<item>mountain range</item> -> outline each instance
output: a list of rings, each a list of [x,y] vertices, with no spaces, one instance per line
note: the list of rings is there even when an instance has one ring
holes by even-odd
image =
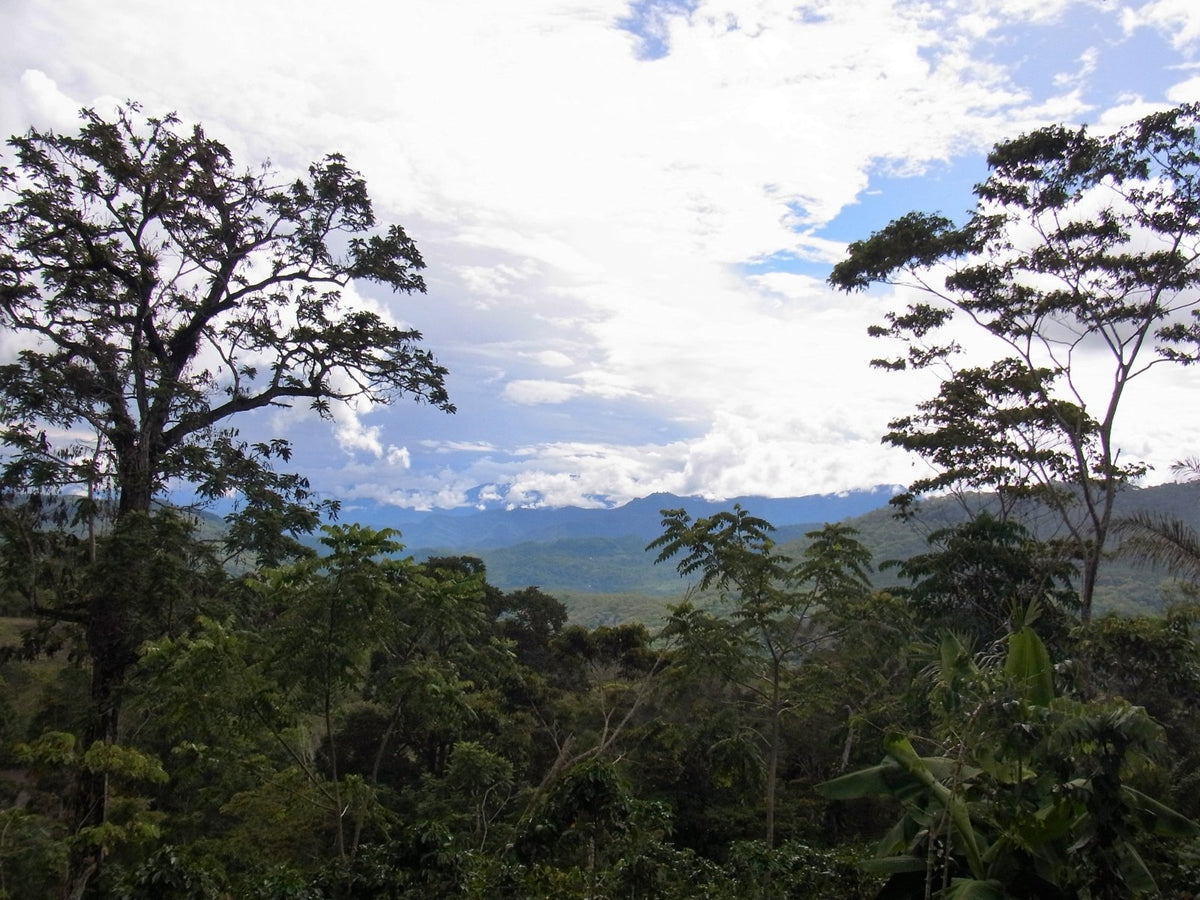
[[[857,516],[885,505],[894,493],[892,487],[880,487],[831,495],[813,495],[796,498],[741,497],[720,501],[658,493],[619,505],[597,508],[561,507],[557,508],[475,509],[423,512],[377,504],[349,506],[342,511],[342,518],[374,527],[395,527],[409,552],[416,556],[485,551],[529,543],[545,543],[565,540],[633,537],[647,543],[661,533],[662,509],[685,509],[695,518],[712,515],[738,504],[777,527],[777,541],[799,534],[810,526]]]
[[[683,508],[696,518],[738,505],[775,525],[774,536],[782,551],[794,557],[804,550],[804,534],[828,522],[845,522],[856,528],[877,562],[904,559],[926,550],[929,531],[962,521],[967,514],[962,504],[951,498],[929,500],[916,521],[897,521],[888,504],[894,490],[880,487],[843,494],[785,498],[741,497],[721,502],[659,493],[607,509],[553,508],[420,512],[384,506],[358,506],[344,510],[342,519],[399,530],[406,553],[420,560],[430,556],[469,555],[484,560],[490,583],[508,591],[535,584],[565,602],[574,621],[593,625],[633,619],[657,621],[668,603],[680,598],[687,587],[670,563],[657,565],[645,546],[661,533],[662,510]],[[1152,611],[1161,607],[1168,580],[1164,572],[1137,568],[1117,558],[1105,565],[1097,591],[1097,610]],[[1118,516],[1141,511],[1168,514],[1200,530],[1200,485],[1167,484],[1124,491],[1118,501]],[[895,584],[895,575],[887,570],[877,576],[878,587]],[[1038,530],[1049,537],[1047,523]],[[986,506],[986,496],[974,501]]]

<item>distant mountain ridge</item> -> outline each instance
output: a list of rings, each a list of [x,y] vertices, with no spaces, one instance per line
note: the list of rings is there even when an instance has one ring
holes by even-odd
[[[929,531],[963,522],[968,510],[952,497],[928,499],[916,521],[898,521],[889,505],[893,489],[884,487],[844,494],[786,498],[740,497],[721,502],[661,493],[605,509],[547,508],[504,510],[461,509],[427,512],[382,505],[354,504],[345,508],[340,519],[377,528],[396,527],[407,554],[421,561],[429,556],[468,555],[483,559],[490,583],[506,591],[536,585],[564,600],[574,621],[591,625],[630,621],[659,622],[666,603],[681,596],[687,585],[670,563],[657,565],[645,546],[661,533],[661,510],[683,508],[696,518],[741,504],[749,513],[775,524],[774,538],[784,554],[797,557],[808,542],[802,535],[828,522],[844,522],[858,530],[860,540],[871,550],[876,565],[926,551]],[[1164,587],[1170,586],[1169,574],[1159,569],[1146,569],[1119,558],[1108,561],[1101,571],[1096,598],[1098,611],[1155,612],[1162,608]],[[1166,515],[1200,531],[1200,483],[1171,483],[1122,491],[1117,500],[1117,517],[1143,512]],[[894,569],[876,572],[875,585],[883,589],[897,583]],[[1054,535],[1056,518],[1049,516],[1033,527],[1043,538]],[[222,527],[219,515],[201,514],[218,533]],[[975,495],[972,506],[987,506],[988,495]]]
[[[660,616],[665,602],[681,595],[687,584],[670,564],[657,565],[644,547],[661,533],[661,508],[684,508],[701,517],[739,503],[751,513],[776,524],[775,538],[783,553],[796,557],[807,543],[803,535],[827,522],[844,522],[856,528],[878,564],[886,560],[904,559],[928,549],[925,539],[930,531],[963,521],[968,512],[954,497],[928,500],[923,513],[916,521],[898,521],[889,507],[890,488],[838,497],[812,497],[783,500],[747,497],[718,502],[659,493],[611,510],[519,510],[479,516],[473,528],[459,532],[459,538],[474,533],[496,542],[420,547],[412,536],[436,533],[405,525],[402,540],[414,556],[465,554],[483,558],[490,582],[507,591],[535,584],[565,600],[575,620],[595,625],[622,621],[626,616],[652,622]],[[1168,574],[1114,558],[1103,567],[1097,592],[1097,609],[1151,612],[1161,609]],[[1200,531],[1200,484],[1167,484],[1123,491],[1116,507],[1119,516],[1142,512],[1170,515]],[[897,583],[895,570],[877,572],[876,585],[884,587]],[[1055,530],[1052,517],[1036,529],[1047,537]],[[522,539],[504,542],[503,534],[522,534]],[[498,518],[494,531],[482,526]],[[975,502],[987,505],[983,494]]]
[[[565,540],[632,537],[648,542],[661,533],[661,510],[684,508],[694,517],[709,516],[738,504],[779,528],[782,540],[799,533],[793,526],[814,526],[859,515],[886,505],[893,492],[891,487],[882,487],[833,495],[812,495],[796,498],[736,497],[721,502],[660,492],[615,507],[590,509],[574,507],[437,511],[422,513],[381,505],[357,505],[344,511],[342,518],[370,526],[397,528],[408,552],[420,556],[422,551],[435,551],[440,554],[484,551],[530,543],[539,544]]]

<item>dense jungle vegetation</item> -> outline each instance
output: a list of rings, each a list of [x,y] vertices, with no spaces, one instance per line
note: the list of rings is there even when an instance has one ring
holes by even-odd
[[[1194,363],[1200,346],[1200,183],[1195,107],[1155,114],[1109,136],[1051,127],[997,146],[968,223],[911,213],[851,248],[830,281],[848,292],[888,282],[919,298],[872,332],[903,349],[880,366],[943,372],[939,394],[893,423],[885,440],[928,458],[934,472],[898,498],[898,515],[920,516],[922,494],[990,497],[902,561],[875,560],[851,526],[823,525],[792,555],[782,553],[769,523],[738,506],[705,517],[667,508],[648,553],[695,588],[652,631],[636,621],[591,628],[569,622],[563,603],[537,588],[500,591],[476,557],[406,558],[399,533],[342,523],[322,529],[320,553],[298,541],[330,511],[287,466],[286,442],[246,443],[233,423],[255,409],[303,401],[324,416],[337,401],[415,399],[452,413],[442,368],[412,331],[342,302],[341,288],[365,278],[404,293],[423,290],[421,254],[400,227],[377,228],[363,179],[335,154],[290,183],[266,168],[243,170],[201,128],[143,116],[132,103],[109,119],[87,110],[77,136],[32,131],[11,140],[16,168],[0,170],[0,321],[22,350],[1,367],[0,571],[4,620],[0,897],[1100,898],[1190,895],[1200,880],[1200,658],[1197,647],[1200,540],[1164,515],[1115,516],[1115,497],[1145,470],[1120,454],[1116,416],[1127,384],[1154,366]],[[1161,616],[1094,616],[1097,574],[1115,554],[1174,566],[1183,580]],[[159,502],[182,486],[202,500],[240,498],[220,535],[198,531],[188,512]],[[1007,351],[992,362],[961,364],[952,326],[985,328]],[[1104,395],[1090,396],[1069,363],[1086,349],[1112,364]],[[871,576],[887,564],[897,586],[878,591]],[[1027,520],[1033,508],[1057,518],[1053,532]]]

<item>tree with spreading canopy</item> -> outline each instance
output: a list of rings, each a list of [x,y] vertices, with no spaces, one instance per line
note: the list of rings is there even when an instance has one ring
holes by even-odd
[[[234,543],[273,563],[297,550],[286,537],[316,526],[322,506],[301,476],[275,472],[274,463],[289,459],[290,445],[279,439],[256,443],[241,440],[232,420],[257,410],[305,402],[321,417],[332,417],[337,402],[387,403],[405,395],[452,413],[442,368],[422,345],[420,332],[342,297],[353,281],[374,282],[401,293],[424,292],[422,257],[399,225],[378,228],[364,178],[338,154],[327,155],[296,177],[281,176],[268,164],[243,170],[223,144],[172,115],[146,117],[132,101],[108,116],[86,109],[77,135],[32,130],[10,139],[14,162],[0,172],[0,325],[16,355],[0,367],[1,444],[0,483],[9,505],[34,497],[73,493],[113,495],[109,550],[125,541],[123,564],[136,569],[154,549],[146,523],[168,489],[185,486],[201,499],[236,497],[240,505],[229,535]],[[94,739],[117,740],[120,687],[140,642],[151,636],[135,626],[134,608],[154,598],[132,596],[122,585],[139,584],[135,571],[35,606],[32,613],[82,626],[93,679]],[[104,821],[103,785],[93,785],[77,813],[82,824]],[[97,516],[97,502],[78,504],[86,521]]]
[[[870,334],[901,341],[907,352],[873,364],[886,369],[941,369],[942,388],[912,414],[892,421],[884,441],[922,455],[934,465],[935,473],[912,484],[909,495],[948,489],[997,491],[1006,512],[1014,501],[1033,496],[1058,512],[1081,561],[1079,594],[1082,617],[1090,618],[1097,573],[1112,531],[1115,496],[1122,486],[1145,472],[1145,465],[1122,454],[1117,417],[1133,381],[1165,362],[1195,363],[1200,353],[1200,142],[1196,130],[1200,105],[1183,105],[1142,119],[1109,135],[1093,135],[1084,128],[1047,127],[997,145],[989,156],[990,176],[975,188],[977,206],[962,226],[939,214],[909,213],[849,247],[848,257],[832,269],[831,284],[851,292],[880,282],[901,287],[900,296],[912,299],[903,312],[892,312]],[[1000,351],[993,363],[961,364],[960,321],[980,328]]]

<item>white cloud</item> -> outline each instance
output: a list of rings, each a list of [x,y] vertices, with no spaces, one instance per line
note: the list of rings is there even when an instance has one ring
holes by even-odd
[[[510,382],[505,386],[503,394],[504,398],[514,403],[522,405],[558,404],[564,403],[579,394],[580,390],[576,385],[560,382],[541,380],[516,380]]]
[[[473,295],[488,299],[500,299],[514,296],[514,286],[532,275],[537,267],[528,261],[523,268],[504,264],[489,266],[464,266],[460,268],[459,273],[464,285]]]
[[[1054,84],[1060,88],[1077,88],[1081,86],[1085,86],[1089,79],[1095,72],[1101,56],[1099,49],[1095,47],[1089,47],[1078,57],[1078,66],[1076,70],[1057,73],[1054,77]]]
[[[1092,133],[1112,133],[1141,117],[1167,109],[1171,105],[1166,102],[1154,102],[1136,94],[1127,94],[1111,107],[1107,109],[1091,124]]]
[[[493,444],[486,442],[473,442],[451,441],[440,442],[427,440],[419,442],[425,447],[437,453],[488,453],[495,452],[498,448]]]
[[[547,350],[528,355],[533,358],[541,365],[550,368],[566,368],[572,366],[573,362],[571,358],[562,352],[553,350]]]
[[[870,189],[877,174],[917,176],[1020,130],[1090,115],[1106,128],[1169,101],[1197,97],[1196,79],[1178,81],[1168,94],[1130,79],[1124,99],[1095,93],[1122,27],[1152,29],[1185,53],[1200,34],[1200,16],[1191,0],[1158,0],[1122,13],[1115,3],[1065,0],[860,0],[701,0],[688,11],[658,9],[645,26],[670,49],[661,59],[638,59],[638,39],[616,26],[632,7],[618,0],[518,0],[514,3],[346,0],[335,17],[314,0],[283,5],[187,0],[171,4],[129,0],[97,10],[84,0],[10,0],[0,18],[21,40],[0,64],[0,123],[17,132],[33,121],[70,128],[76,106],[97,97],[134,97],[201,122],[246,162],[269,157],[291,170],[330,150],[341,150],[367,177],[381,220],[403,222],[429,262],[429,297],[391,299],[364,285],[351,299],[418,326],[451,372],[461,414],[425,435],[399,431],[393,411],[347,410],[336,418],[334,439],[349,456],[321,474],[343,489],[426,504],[463,503],[481,483],[513,502],[636,496],[654,490],[803,493],[908,479],[912,461],[878,446],[888,419],[907,410],[929,385],[872,371],[867,360],[882,351],[863,338],[888,301],[875,295],[836,296],[824,285],[824,270],[858,234],[822,230]],[[1022,37],[1054,35],[1085,15],[1099,36],[1063,34],[1034,82],[1021,79]],[[917,196],[906,206],[962,209],[971,199]],[[599,442],[601,408],[623,432]],[[290,430],[304,409],[273,421]],[[548,439],[549,417],[565,432]]]
[[[1143,26],[1155,28],[1165,35],[1176,49],[1190,49],[1200,38],[1200,8],[1191,0],[1155,0],[1137,9],[1128,6],[1122,10],[1122,20],[1127,32]]]
[[[29,124],[56,130],[72,130],[78,123],[78,116],[81,105],[78,101],[65,95],[54,81],[43,72],[37,69],[28,69],[20,76],[20,85],[25,98]]]
[[[364,451],[377,459],[383,456],[384,450],[381,440],[382,427],[378,425],[365,426],[353,410],[342,408],[335,415],[335,426],[334,433],[339,446],[346,452]]]
[[[778,271],[749,276],[748,281],[769,293],[774,294],[793,302],[802,302],[821,305],[836,304],[846,301],[831,294],[827,284],[821,280],[807,275]]]
[[[911,480],[911,461],[898,451],[880,454],[878,436],[864,433],[858,422],[861,414],[851,406],[837,404],[819,418],[803,419],[783,414],[765,428],[760,420],[730,413],[722,415],[703,439],[691,445],[685,462],[682,494],[699,493],[718,499],[743,494],[774,496],[790,494],[779,486],[800,483],[811,485],[811,493],[832,493],[852,479],[859,485],[893,484]]]
[[[1172,86],[1167,92],[1167,99],[1173,104],[1179,104],[1200,101],[1200,74]]]

